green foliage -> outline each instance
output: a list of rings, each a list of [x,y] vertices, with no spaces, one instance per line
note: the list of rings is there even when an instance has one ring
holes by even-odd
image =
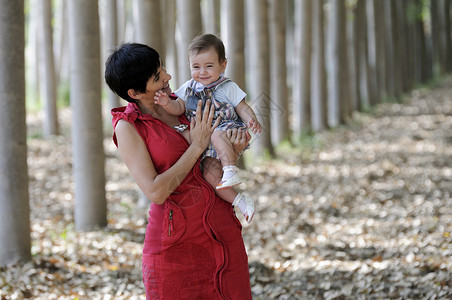
[[[58,107],[66,107],[70,106],[70,87],[69,82],[62,82],[58,85],[57,98],[58,99],[57,101]]]
[[[286,140],[279,144],[275,149],[275,151],[277,156],[276,160],[280,159],[285,160],[285,158],[294,156],[298,157],[302,160],[310,160],[314,152],[323,147],[324,143],[325,144],[320,135],[315,133],[304,133],[293,142]]]

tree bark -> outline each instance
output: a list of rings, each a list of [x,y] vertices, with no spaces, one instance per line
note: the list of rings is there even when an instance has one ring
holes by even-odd
[[[376,96],[379,102],[386,96],[386,90],[385,71],[386,67],[385,52],[385,42],[384,5],[383,1],[379,0],[373,0],[373,7],[375,19],[374,18],[375,26],[375,35],[376,45],[375,49],[376,65],[376,72],[377,92]]]
[[[262,134],[258,135],[253,144],[253,150],[257,155],[262,155],[266,150],[270,156],[274,156],[274,150],[271,141],[270,106],[270,64],[269,41],[268,14],[268,9],[266,1],[254,0],[249,0],[249,8],[251,13],[249,19],[250,32],[254,33],[250,35],[249,40],[252,46],[250,50],[250,60],[251,68],[250,72],[251,78],[251,104],[263,128]]]
[[[160,0],[134,0],[133,3],[134,27],[136,35],[136,41],[144,44],[148,45],[156,50],[160,55],[163,60],[165,53],[164,50],[164,44],[162,39],[161,28],[161,21],[160,17],[161,13],[160,6]]]
[[[222,0],[221,5],[221,10],[223,11],[222,26],[222,39],[225,46],[226,55],[228,62],[226,71],[226,75],[239,85],[244,90],[246,86],[245,77],[245,54],[244,9],[244,0]]]
[[[345,25],[346,9],[344,0],[331,0],[331,13],[329,25],[330,29],[329,31],[330,47],[331,51],[330,56],[330,82],[329,86],[330,90],[328,100],[328,124],[330,127],[334,127],[344,123],[348,119],[350,107],[349,100],[349,78],[346,43],[346,29]]]
[[[366,22],[367,35],[367,44],[368,66],[368,101],[371,106],[376,104],[378,100],[377,91],[378,90],[377,83],[377,77],[376,73],[377,67],[376,46],[377,48],[376,31],[375,16],[375,12],[373,4],[373,0],[363,0],[365,7],[365,17],[362,21]]]
[[[0,120],[2,129],[0,133],[0,250],[0,267],[21,260],[31,260],[30,222],[30,213],[28,187],[27,158],[25,92],[25,63],[24,52],[25,46],[24,41],[25,37],[24,2],[20,1],[0,0],[0,41],[1,45],[0,50],[0,101],[2,108],[0,112]]]
[[[165,41],[165,49],[166,51],[165,56],[166,58],[164,62],[166,67],[168,71],[172,76],[172,80],[170,83],[173,88],[178,87],[178,70],[177,66],[178,62],[177,57],[177,50],[175,38],[176,22],[176,0],[162,0],[162,9],[164,17],[163,24],[164,24],[162,32],[166,36]]]
[[[271,71],[271,77],[275,80],[271,80],[271,100],[270,105],[272,130],[271,134],[273,144],[278,144],[285,140],[288,140],[290,136],[289,127],[289,109],[288,104],[286,55],[285,38],[286,38],[285,23],[285,1],[271,0],[270,3],[270,39],[272,42],[270,43]]]
[[[178,73],[179,85],[190,79],[190,74],[187,51],[189,44],[194,37],[202,33],[202,24],[200,4],[200,0],[177,0],[177,23],[180,42],[176,43],[178,46]]]
[[[71,70],[70,86],[72,111],[74,120],[72,126],[73,160],[73,169],[75,189],[75,226],[77,230],[90,230],[107,225],[106,216],[105,181],[102,121],[101,103],[100,48],[98,6],[97,1],[87,0],[69,1],[69,19]]]
[[[102,65],[102,75],[105,71],[104,68],[106,59],[108,58],[114,48],[114,47],[118,46],[118,27],[117,0],[103,0],[101,8],[103,12],[101,25],[102,31],[102,54],[103,52],[101,67]],[[107,116],[110,110],[120,105],[119,97],[109,89],[106,85],[104,80],[102,80],[104,84],[103,85],[107,94]]]
[[[311,71],[311,58],[312,36],[312,0],[297,0],[294,4],[295,21],[294,38],[295,47],[294,55],[295,63],[293,79],[293,100],[294,112],[293,116],[294,122],[294,132],[295,138],[299,138],[304,133],[309,133],[311,130]]]
[[[312,79],[312,84],[311,88],[312,96],[312,101],[311,105],[312,111],[312,127],[314,131],[320,131],[327,128],[327,97],[325,61],[324,30],[323,4],[323,0],[313,1],[312,5],[313,25],[313,30],[312,37],[313,35],[312,48],[312,65],[311,69]]]
[[[219,36],[220,34],[220,25],[222,21],[222,19],[220,13],[220,6],[223,4],[219,2],[221,1],[219,0],[206,0],[205,3],[205,8],[203,16],[204,21],[205,19],[204,27],[204,31],[207,33],[211,33]],[[223,18],[225,14],[229,12],[223,10]],[[241,12],[243,15],[243,8]]]
[[[41,96],[44,106],[43,135],[46,137],[58,134],[58,119],[56,95],[55,66],[54,62],[53,41],[53,34],[51,22],[52,16],[51,0],[38,0],[38,35],[39,59],[40,88]]]
[[[392,11],[391,4],[392,0],[384,0],[384,14],[386,39],[385,40],[385,59],[386,57],[385,65],[387,66],[385,75],[386,80],[387,94],[388,97],[395,97],[394,82],[395,75],[394,68],[394,51],[393,36],[393,32],[392,27],[395,26],[391,11]]]

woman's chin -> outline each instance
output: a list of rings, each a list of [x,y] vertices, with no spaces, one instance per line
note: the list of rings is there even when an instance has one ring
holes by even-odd
[[[172,93],[171,87],[169,85],[163,89],[162,90],[163,92],[169,95]]]

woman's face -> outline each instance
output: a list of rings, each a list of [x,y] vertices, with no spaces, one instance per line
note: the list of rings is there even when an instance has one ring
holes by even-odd
[[[220,76],[225,70],[226,66],[226,61],[220,63],[218,55],[212,46],[211,48],[197,54],[190,55],[190,67],[192,78],[196,81],[204,85],[207,85],[217,80]]]
[[[171,92],[171,88],[169,86],[169,82],[172,78],[170,74],[168,74],[164,66],[162,65],[161,65],[156,74],[150,77],[147,83],[146,88],[146,93],[150,95],[153,99],[155,93],[160,90],[168,94],[172,93]]]

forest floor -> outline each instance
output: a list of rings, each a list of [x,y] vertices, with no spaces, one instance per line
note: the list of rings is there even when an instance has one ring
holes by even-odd
[[[350,124],[304,139],[298,148],[283,147],[279,149],[280,159],[258,163],[242,173],[246,182],[240,187],[255,198],[258,210],[250,226],[239,216],[248,253],[253,299],[451,299],[452,293],[452,78],[447,78],[435,87],[413,90],[401,104],[390,103],[379,105],[370,113],[356,114]],[[73,190],[69,128],[70,113],[65,111],[61,117],[64,135],[50,139],[32,138],[28,140],[29,149],[32,261],[0,268],[0,299],[145,299],[141,275],[141,253],[147,210],[136,206],[137,190],[108,135],[105,139],[108,212],[108,228],[90,232],[76,232],[73,223]],[[29,136],[40,131],[40,115],[28,117]]]

